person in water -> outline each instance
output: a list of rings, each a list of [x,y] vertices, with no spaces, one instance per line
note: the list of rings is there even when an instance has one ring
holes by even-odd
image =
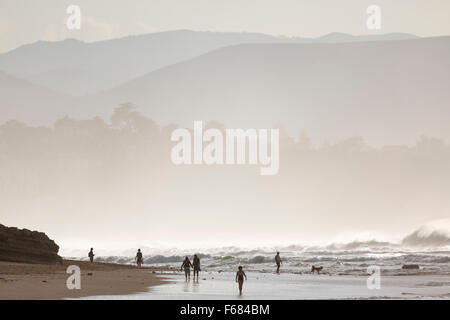
[[[236,282],[238,282],[239,288],[239,294],[242,295],[242,289],[244,281],[244,276],[246,281],[247,279],[247,277],[244,271],[242,266],[239,266],[236,275]]]
[[[188,256],[187,255],[181,266],[181,270],[183,270],[184,269],[186,281],[190,280],[190,268],[193,267],[192,263],[190,261]]]
[[[93,263],[94,257],[95,255],[93,251],[93,248],[91,248],[88,254],[88,256],[90,260],[91,263]]]
[[[143,262],[143,257],[142,253],[140,249],[139,248],[135,258],[137,264],[139,268],[142,266]]]
[[[199,271],[201,271],[200,266],[200,260],[196,254],[195,254],[193,259],[193,263],[194,283],[195,281],[195,277],[197,273],[197,283],[199,279]]]
[[[280,274],[280,267],[282,260],[281,262],[280,254],[278,251],[275,257],[275,260],[277,267],[276,273],[279,274]]]

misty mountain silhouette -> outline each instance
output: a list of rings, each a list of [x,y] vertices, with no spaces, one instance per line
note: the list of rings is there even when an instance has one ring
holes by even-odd
[[[71,97],[52,90],[6,74],[0,71],[0,123],[14,119],[23,121],[27,121],[31,123],[47,123],[53,119],[64,116],[69,113],[74,107]]]
[[[355,36],[344,33],[334,32],[315,39],[316,42],[327,43],[339,43],[352,42],[373,41],[396,40],[417,39],[417,36],[405,33],[392,33],[380,35],[363,35]]]
[[[186,30],[177,30],[136,36],[132,36],[111,40],[87,43],[72,39],[55,42],[40,41],[32,44],[22,46],[12,51],[0,55],[0,70],[10,74],[50,88],[74,95],[80,95],[106,89],[162,67],[182,61],[221,47],[243,43],[290,41],[285,39],[256,33],[232,33],[198,32]]]
[[[111,107],[128,100],[138,105],[140,111],[161,123],[177,123],[186,126],[198,119],[220,121],[231,127],[267,127],[280,124],[295,134],[303,127],[314,137],[337,139],[355,135],[364,136],[371,143],[398,143],[413,142],[421,133],[448,139],[450,135],[448,102],[450,98],[450,61],[448,57],[450,49],[450,36],[424,39],[327,44],[247,44],[222,48],[193,59],[157,70],[113,89],[81,99],[81,109],[89,106],[90,116],[111,114]]]
[[[107,119],[117,105],[127,102],[136,104],[141,112],[162,124],[177,123],[183,126],[191,126],[194,120],[217,120],[231,127],[260,127],[284,126],[291,134],[297,135],[299,129],[306,129],[314,139],[340,139],[356,135],[364,136],[370,144],[413,143],[420,134],[450,139],[450,111],[447,105],[450,98],[450,61],[448,57],[450,49],[450,37],[407,39],[415,36],[403,34],[350,37],[340,34],[331,34],[316,40],[307,39],[274,37],[260,34],[199,32],[180,30],[85,44],[74,39],[54,43],[40,42],[22,47],[0,56],[0,67],[34,80],[21,80],[15,76],[1,75],[3,83],[0,93],[3,111],[0,115],[0,123],[11,119],[24,120],[31,124],[52,123],[56,118],[66,115],[87,118],[99,115]],[[73,97],[45,87],[81,92],[104,88],[121,83],[112,88],[80,97]],[[348,40],[361,39],[362,43]]]
[[[198,32],[186,30],[177,30],[136,36],[132,36],[111,40],[87,43],[72,39],[54,42],[41,41],[23,46],[4,54],[0,54],[0,70],[12,75],[49,88],[74,95],[81,95],[107,89],[162,67],[195,57],[217,48],[246,43],[265,43],[292,42],[299,43],[316,41],[315,39],[279,37],[256,33],[206,32]],[[358,36],[330,34],[316,40],[321,42],[332,42],[365,41],[387,39],[407,39],[415,36],[406,34],[390,35]]]

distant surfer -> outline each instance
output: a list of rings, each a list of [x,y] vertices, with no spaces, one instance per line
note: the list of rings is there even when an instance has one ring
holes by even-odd
[[[190,268],[193,267],[192,263],[190,261],[188,256],[186,256],[184,261],[183,262],[181,266],[181,270],[184,270],[185,274],[186,281],[190,280]]]
[[[143,262],[143,255],[140,249],[139,248],[135,258],[136,260],[136,262],[139,268],[142,266]]]
[[[194,283],[195,281],[195,277],[197,273],[197,283],[199,279],[199,271],[201,271],[200,266],[200,261],[199,257],[195,254],[193,260],[193,267]]]
[[[94,257],[95,255],[93,251],[93,248],[91,248],[88,254],[88,256],[90,260],[91,263],[93,263]]]
[[[242,291],[244,280],[244,276],[246,281],[247,279],[247,277],[244,271],[242,266],[239,266],[236,275],[236,282],[238,282],[239,288],[239,294],[242,295]]]
[[[275,257],[275,260],[277,267],[276,273],[279,274],[280,272],[281,260],[280,254],[278,251]]]

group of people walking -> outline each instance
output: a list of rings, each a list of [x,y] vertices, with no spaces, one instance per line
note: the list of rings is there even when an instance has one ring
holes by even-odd
[[[182,264],[180,270],[182,271],[184,270],[186,282],[190,280],[190,270],[192,266],[194,273],[194,281],[195,283],[195,278],[197,274],[197,283],[198,281],[199,272],[201,271],[200,266],[200,261],[199,257],[195,254],[193,259],[193,263],[192,264],[188,256],[185,257],[185,259]]]
[[[198,283],[199,271],[201,271],[200,266],[200,260],[199,258],[195,253],[192,264],[188,256],[186,256],[181,266],[181,271],[183,271],[184,270],[186,282],[190,280],[190,271],[191,267],[193,268],[194,272],[194,283],[197,275],[197,281]],[[240,296],[241,294],[242,296],[242,290],[244,281],[244,277],[247,281],[247,277],[244,271],[242,266],[239,266],[236,275],[236,282],[238,283]]]
[[[185,275],[185,282],[190,281],[191,268],[193,269],[194,281],[199,281],[199,272],[201,271],[201,267],[200,258],[195,253],[192,263],[187,255],[181,266],[180,271],[184,271]],[[242,291],[243,287],[244,279],[247,280],[247,277],[244,271],[242,266],[239,266],[236,275],[235,279],[238,284],[239,294],[242,295]],[[138,250],[135,259],[136,264],[140,268],[143,263],[143,255],[140,248]],[[276,267],[277,265],[276,273],[279,274],[282,261],[278,251],[275,257]],[[90,261],[93,262],[94,256],[93,248],[91,248],[88,254]]]
[[[191,268],[193,268],[194,273],[194,283],[197,275],[197,281],[198,283],[199,272],[201,271],[200,264],[200,260],[199,258],[195,253],[192,264],[188,256],[186,256],[181,266],[180,271],[184,271],[185,275],[185,282],[190,281]],[[243,287],[244,279],[247,280],[247,277],[244,271],[242,266],[239,266],[236,275],[235,279],[238,284],[239,294],[242,295],[242,291]],[[276,273],[280,275],[280,269],[282,261],[278,251],[275,257],[276,267],[277,265]]]

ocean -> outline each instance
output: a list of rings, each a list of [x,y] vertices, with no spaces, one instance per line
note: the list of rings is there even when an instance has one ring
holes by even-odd
[[[238,266],[241,265],[250,272],[271,273],[276,269],[274,259],[276,251],[280,251],[282,262],[281,269],[283,273],[300,274],[310,273],[312,266],[323,266],[321,273],[331,275],[367,275],[367,270],[371,265],[380,267],[381,274],[396,276],[417,274],[426,275],[450,275],[450,248],[444,246],[421,248],[410,248],[403,246],[377,242],[347,244],[343,247],[332,245],[324,247],[304,247],[295,245],[275,248],[260,248],[246,249],[234,247],[218,248],[212,248],[200,250],[159,249],[141,248],[144,255],[144,266],[150,266],[171,268],[175,270],[179,269],[185,256],[188,255],[192,261],[194,253],[200,257],[202,271],[220,272],[235,272]],[[134,256],[128,255],[97,256],[95,261],[124,264],[134,264]],[[403,265],[418,265],[420,269],[403,269]],[[79,258],[74,259],[88,260],[84,257]]]

